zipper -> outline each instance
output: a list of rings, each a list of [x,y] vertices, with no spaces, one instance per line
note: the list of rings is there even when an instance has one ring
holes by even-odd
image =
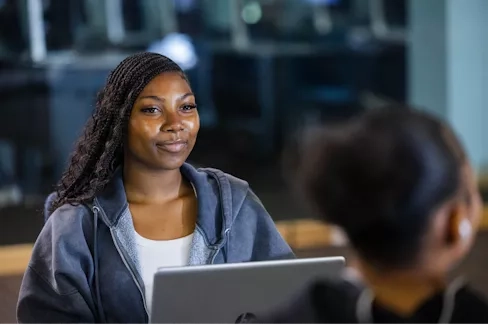
[[[132,267],[128,263],[124,253],[122,251],[120,247],[120,244],[116,236],[115,236],[112,228],[110,228],[111,237],[112,237],[115,246],[124,264],[131,275],[133,280],[135,283],[140,293],[142,299],[145,312],[146,313],[145,318],[145,322],[147,323],[149,319],[149,315],[147,307],[146,299],[142,289],[142,287],[137,278],[135,272]],[[96,206],[92,208],[97,210],[106,217],[103,210]]]
[[[222,191],[222,186],[220,180],[219,175],[211,170],[206,169],[208,170],[206,171],[211,174],[217,182],[218,190],[219,188],[220,198],[220,208],[222,212],[223,224],[225,228],[225,220],[226,220],[224,211],[224,207]],[[214,264],[216,257],[222,248],[224,246],[227,239],[227,233],[229,232],[230,228],[228,228],[224,231],[224,235],[220,243],[213,245],[214,249],[213,255],[211,256],[210,260],[210,264]],[[201,234],[205,237],[203,230],[199,229],[198,225],[197,225],[195,230],[199,230]],[[195,187],[194,186],[195,194],[197,195]],[[194,185],[191,182],[192,186]]]
[[[212,255],[210,264],[214,264],[215,260],[215,259],[217,255],[220,250],[218,247],[216,250],[215,248],[213,255]]]
[[[227,235],[230,230],[230,228],[229,228],[225,230],[224,234],[224,238],[223,238],[221,243],[218,245],[217,246],[211,258],[211,263],[209,264],[214,264],[215,260],[216,257],[222,248],[224,246],[227,239]]]
[[[99,282],[99,277],[97,273],[99,272],[98,253],[97,235],[98,233],[98,215],[99,209],[92,208],[94,216],[94,221],[93,219],[94,224],[93,233],[94,238],[93,245],[94,270],[94,279],[95,291],[93,294],[95,295],[94,300],[96,303],[96,308],[100,323],[106,323],[106,318],[103,311],[103,306],[101,300]]]
[[[209,259],[204,263],[207,264],[208,260],[210,260],[210,264],[214,264],[215,259],[222,246],[221,244],[214,245],[210,245],[205,238],[205,245],[212,250],[212,252],[209,256]],[[204,233],[203,231],[198,224],[197,224],[195,228],[195,232],[198,232],[202,237],[206,238]]]
[[[224,205],[222,186],[220,178],[218,174],[212,171],[209,171],[214,177],[217,182],[217,185],[219,190],[220,204],[220,208],[222,212],[223,224],[224,227],[226,227],[225,223],[226,219]],[[226,240],[227,234],[229,232],[230,228],[226,228],[225,232],[224,230],[224,235],[222,239],[222,244],[221,242],[218,246],[217,252],[224,245]]]

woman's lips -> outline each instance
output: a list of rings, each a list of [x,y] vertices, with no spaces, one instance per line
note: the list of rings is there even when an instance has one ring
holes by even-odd
[[[159,143],[155,146],[159,147],[157,148],[171,153],[178,153],[184,150],[187,146],[187,141],[175,141],[173,142],[169,142]]]

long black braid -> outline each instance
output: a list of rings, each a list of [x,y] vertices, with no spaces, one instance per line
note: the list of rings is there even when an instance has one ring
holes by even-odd
[[[178,65],[170,59],[160,54],[144,52],[127,57],[110,73],[105,85],[98,94],[95,109],[76,145],[68,166],[56,188],[57,197],[50,208],[50,213],[66,203],[74,205],[91,201],[99,191],[103,190],[112,177],[115,170],[122,162],[123,156],[123,145],[127,132],[128,122],[133,104],[140,93],[149,82],[158,75],[165,72],[180,72],[184,78],[184,73]]]

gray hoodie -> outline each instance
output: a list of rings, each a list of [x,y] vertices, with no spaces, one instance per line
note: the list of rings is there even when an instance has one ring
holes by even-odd
[[[30,262],[24,276],[18,302],[17,315],[19,323],[148,323],[148,316],[143,284],[134,237],[135,232],[124,189],[121,167],[103,192],[96,196],[92,204],[74,206],[65,205],[57,209],[47,220],[35,244]],[[229,263],[294,258],[293,252],[280,235],[267,211],[246,182],[218,170],[205,168],[197,169],[185,163],[181,169],[182,173],[195,187],[198,199],[198,218],[190,253],[190,265]]]

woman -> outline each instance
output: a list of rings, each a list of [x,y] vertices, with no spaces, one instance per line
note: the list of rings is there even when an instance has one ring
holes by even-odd
[[[256,196],[245,182],[215,169],[196,169],[185,162],[195,143],[199,127],[199,119],[194,95],[182,70],[169,58],[153,53],[141,53],[129,57],[122,61],[110,75],[98,98],[95,111],[78,143],[70,163],[57,188],[57,194],[50,209],[52,213],[37,240],[21,287],[17,313],[19,322],[56,323],[92,323],[97,322],[120,323],[147,323],[151,306],[153,276],[158,267],[240,262],[292,258],[293,253],[276,229],[272,220]]]
[[[305,195],[324,221],[340,226],[346,233],[357,258],[356,265],[360,277],[331,281],[320,281],[307,288],[298,299],[276,313],[260,320],[275,323],[488,323],[488,304],[459,278],[450,281],[449,274],[470,250],[480,221],[481,200],[471,166],[461,145],[451,129],[432,116],[405,107],[393,107],[368,112],[342,127],[324,129],[313,132],[310,140],[301,147],[304,160],[298,163],[297,175]]]

